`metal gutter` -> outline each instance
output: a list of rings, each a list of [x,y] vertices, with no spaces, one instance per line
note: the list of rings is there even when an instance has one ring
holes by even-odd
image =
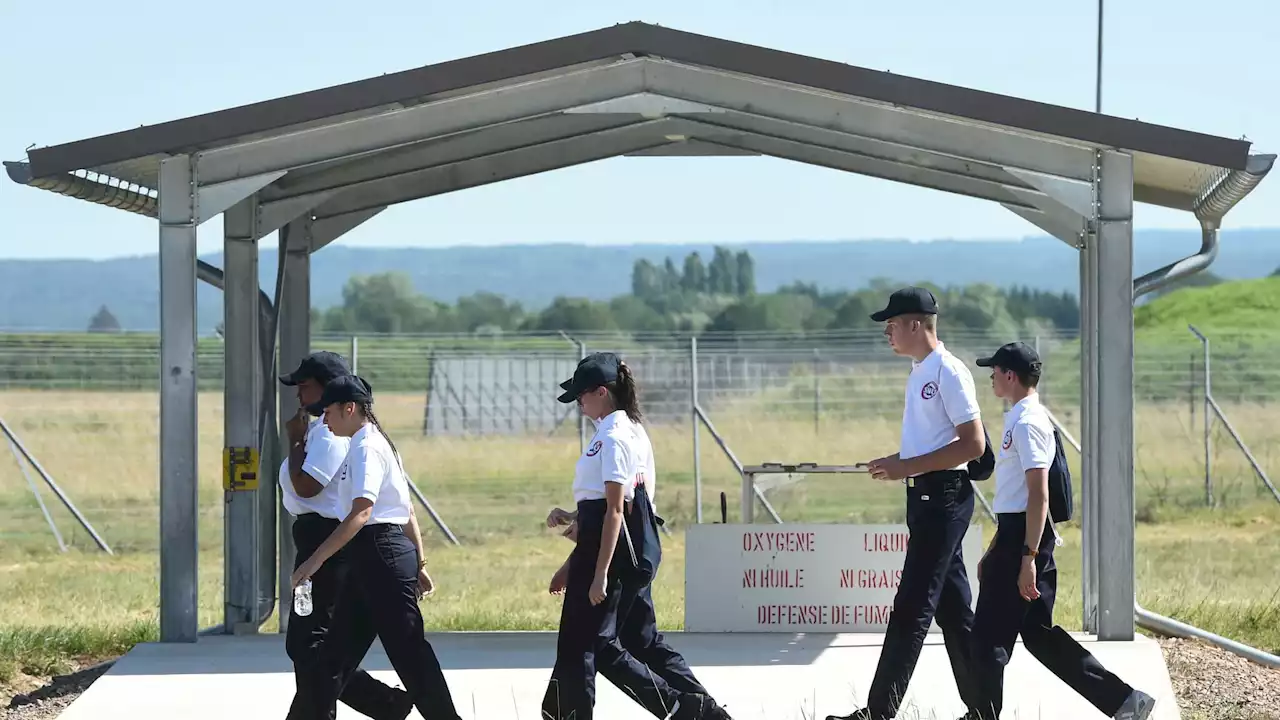
[[[4,165],[11,180],[19,184],[37,188],[154,218],[158,218],[158,193],[152,196],[151,189],[139,185],[127,184],[117,179],[102,175],[97,176],[107,178],[108,182],[68,173],[39,178],[34,177],[29,163],[5,161]]]
[[[1221,222],[1226,213],[1255,188],[1273,167],[1277,156],[1272,155],[1250,155],[1244,170],[1233,170],[1225,173],[1196,201],[1193,211],[1202,228],[1202,245],[1197,253],[1143,275],[1134,281],[1134,299],[1203,270],[1210,266],[1216,258],[1218,250],[1218,234]]]

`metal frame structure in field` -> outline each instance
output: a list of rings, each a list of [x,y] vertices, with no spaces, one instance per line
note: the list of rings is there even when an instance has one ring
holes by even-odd
[[[931,82],[641,23],[626,24],[60,145],[31,149],[23,162],[5,163],[15,182],[159,219],[161,280],[161,640],[190,641],[196,639],[196,422],[195,341],[196,234],[200,223],[226,212],[227,443],[250,443],[257,427],[251,347],[257,331],[252,299],[258,239],[280,229],[283,285],[279,326],[282,358],[295,359],[308,349],[309,256],[390,205],[615,156],[761,155],[797,161],[996,202],[1079,250],[1087,385],[1083,394],[1085,463],[1086,625],[1102,639],[1130,639],[1134,634],[1133,361],[1132,306],[1135,297],[1211,263],[1222,217],[1269,172],[1275,156],[1250,155],[1250,143]],[[1132,207],[1136,201],[1192,212],[1205,228],[1203,252],[1136,280],[1132,276]],[[242,584],[265,581],[245,569],[266,529],[251,493],[230,493],[227,598],[253,596]],[[280,569],[287,567],[288,523],[280,523]],[[235,628],[258,622],[244,609]]]

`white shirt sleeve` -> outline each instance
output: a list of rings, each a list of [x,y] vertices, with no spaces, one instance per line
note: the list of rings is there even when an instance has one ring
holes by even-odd
[[[380,493],[387,468],[383,459],[374,449],[363,443],[359,444],[353,443],[350,450],[349,459],[349,479],[351,483],[350,499],[365,498],[372,502],[376,502]]]
[[[940,370],[939,379],[940,393],[946,413],[954,427],[980,418],[980,412],[975,385],[971,374],[963,367],[958,367],[953,363],[943,363]]]
[[[1027,422],[1020,422],[1015,425],[1013,432],[1013,438],[1023,473],[1032,469],[1046,468],[1050,467],[1056,451],[1054,439],[1052,433],[1037,423]]]
[[[603,438],[603,445],[600,456],[602,479],[605,483],[611,482],[623,485],[624,489],[629,488],[634,479],[634,469],[635,464],[631,447],[626,442],[620,442],[619,438],[611,434]]]
[[[345,459],[346,455],[345,443],[330,432],[317,432],[312,434],[307,443],[305,456],[301,469],[310,476],[323,487],[327,487]]]

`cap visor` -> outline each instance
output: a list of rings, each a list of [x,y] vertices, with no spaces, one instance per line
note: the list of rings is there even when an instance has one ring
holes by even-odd
[[[305,409],[312,415],[317,416],[323,415],[325,406],[321,400],[317,402],[309,405],[308,404]]]
[[[290,386],[296,386],[299,382],[294,378],[295,373],[287,373],[279,376],[279,380],[283,385]]]
[[[897,313],[892,311],[888,308],[869,315],[871,319],[876,322],[883,322],[897,315]]]
[[[994,366],[995,360],[994,355],[993,357],[983,358],[979,358],[976,360],[976,364],[981,367],[990,367]]]

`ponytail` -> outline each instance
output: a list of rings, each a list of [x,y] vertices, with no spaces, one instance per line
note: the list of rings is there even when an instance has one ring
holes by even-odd
[[[619,362],[617,382],[612,383],[610,388],[617,409],[624,411],[633,422],[640,423],[642,419],[642,414],[639,406],[638,393],[638,386],[630,368],[624,362]]]
[[[362,402],[360,408],[362,413],[384,437],[397,457],[399,455],[398,450],[385,430],[381,425],[373,411],[372,404],[368,402]]]

